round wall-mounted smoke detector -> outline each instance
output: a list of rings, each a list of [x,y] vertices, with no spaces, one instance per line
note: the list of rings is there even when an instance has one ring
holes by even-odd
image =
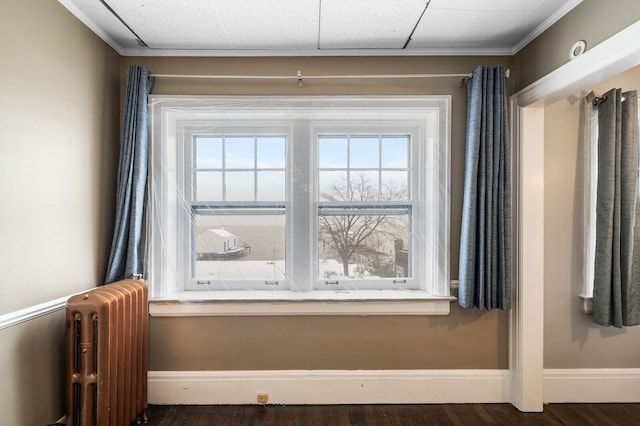
[[[585,52],[586,48],[586,43],[584,40],[580,40],[573,44],[573,45],[570,50],[569,55],[570,60],[572,60],[581,55]]]

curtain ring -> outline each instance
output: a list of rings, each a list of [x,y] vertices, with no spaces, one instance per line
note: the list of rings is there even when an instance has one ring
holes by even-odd
[[[608,96],[604,95],[600,97],[595,97],[593,100],[593,106],[597,106],[606,101]]]

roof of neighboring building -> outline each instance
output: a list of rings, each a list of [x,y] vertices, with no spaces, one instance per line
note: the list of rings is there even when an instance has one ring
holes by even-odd
[[[236,235],[232,233],[223,229],[209,229],[208,231],[213,233],[221,237],[226,238],[234,238],[235,236]]]

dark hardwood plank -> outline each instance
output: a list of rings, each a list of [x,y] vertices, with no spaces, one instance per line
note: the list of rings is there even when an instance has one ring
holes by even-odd
[[[249,425],[266,426],[378,426],[433,426],[516,425],[520,426],[585,425],[628,426],[640,424],[640,404],[558,404],[544,405],[544,413],[522,413],[510,404],[437,404],[415,405],[297,405],[285,406],[281,405],[213,406],[163,406],[153,405],[149,407],[149,426],[208,426],[212,425],[221,426]]]
[[[552,404],[545,407],[545,410],[563,420],[565,425],[601,425],[634,426],[640,424],[640,404]]]

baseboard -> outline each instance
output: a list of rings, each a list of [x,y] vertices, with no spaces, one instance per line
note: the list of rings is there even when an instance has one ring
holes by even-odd
[[[619,403],[640,402],[640,369],[636,368],[620,369],[544,369],[544,403]]]
[[[257,393],[268,393],[268,404],[375,404],[390,403],[397,404],[420,403],[501,403],[509,401],[509,370],[302,370],[272,371],[150,371],[148,375],[149,404],[257,404]]]

